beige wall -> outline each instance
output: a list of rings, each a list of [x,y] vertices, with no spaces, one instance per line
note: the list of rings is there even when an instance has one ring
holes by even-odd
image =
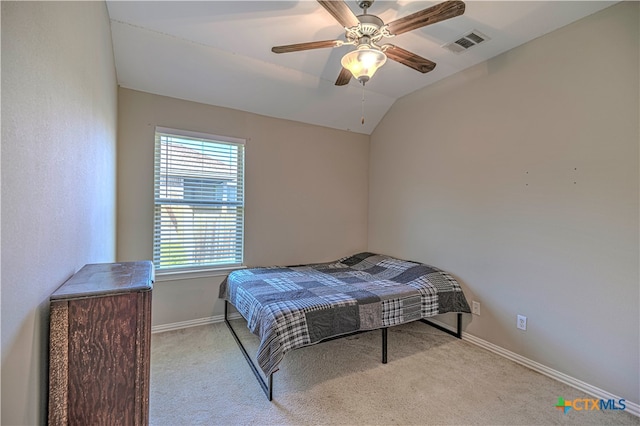
[[[119,90],[118,173],[118,220],[117,257],[120,261],[152,258],[153,232],[153,154],[155,125],[246,139],[245,218],[245,264],[251,266],[329,261],[365,249],[367,244],[368,168],[368,136],[263,116],[125,89]],[[221,276],[173,281],[158,281],[154,287],[153,324],[160,325],[209,317],[222,314],[223,305],[217,298]]]
[[[49,295],[85,263],[114,261],[115,257],[115,222],[117,89],[108,15],[105,4],[96,2],[10,2],[2,1],[2,146],[1,159],[2,211],[1,321],[2,347],[2,410],[1,421],[2,425],[45,424],[46,414]]]
[[[470,299],[481,302],[481,316],[474,316],[466,332],[636,403],[640,402],[639,305],[639,2],[624,2],[538,39],[402,99],[393,106],[371,137],[369,228],[369,249],[438,265],[460,278]],[[528,331],[516,330],[516,314],[528,316]]]

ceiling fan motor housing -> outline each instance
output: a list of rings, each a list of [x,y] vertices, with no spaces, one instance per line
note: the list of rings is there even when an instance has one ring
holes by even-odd
[[[359,21],[358,25],[346,29],[346,37],[349,42],[356,45],[365,44],[376,44],[384,35],[380,28],[384,26],[384,22],[378,17],[374,15],[364,14],[356,17]]]
[[[374,15],[366,14],[358,15],[357,18],[360,23],[360,31],[363,35],[367,35],[372,36],[376,34],[385,23],[378,17]]]

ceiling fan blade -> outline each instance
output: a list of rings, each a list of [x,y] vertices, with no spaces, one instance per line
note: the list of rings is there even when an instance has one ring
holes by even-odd
[[[402,64],[414,69],[422,73],[426,73],[431,71],[435,68],[436,64],[431,61],[406,50],[391,44],[388,44],[383,47],[385,47],[384,52],[388,58]]]
[[[294,44],[279,46],[272,47],[272,52],[280,54],[281,53],[285,53],[324,48],[335,47],[340,46],[344,43],[340,40],[325,40],[323,41],[319,41],[309,42]]]
[[[465,2],[458,0],[452,0],[444,2],[393,21],[388,24],[388,30],[390,34],[396,35],[448,19],[464,14],[465,8]]]
[[[351,72],[347,69],[343,67],[335,83],[336,86],[342,86],[348,84],[351,79],[352,76]]]
[[[319,4],[325,8],[343,27],[347,28],[355,26],[359,24],[358,20],[354,14],[344,1],[329,1],[317,0]]]

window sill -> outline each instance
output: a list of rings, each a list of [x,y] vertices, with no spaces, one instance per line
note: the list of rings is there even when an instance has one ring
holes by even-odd
[[[246,266],[241,265],[237,266],[232,266],[219,268],[182,270],[180,271],[155,271],[155,282],[175,281],[188,279],[224,276],[228,275],[231,271],[246,268]]]

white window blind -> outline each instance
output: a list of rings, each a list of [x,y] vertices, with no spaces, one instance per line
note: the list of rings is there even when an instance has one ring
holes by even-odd
[[[157,127],[155,137],[155,172],[154,265],[159,270],[183,269],[188,268],[201,269],[239,265],[243,262],[244,192],[244,140]]]

